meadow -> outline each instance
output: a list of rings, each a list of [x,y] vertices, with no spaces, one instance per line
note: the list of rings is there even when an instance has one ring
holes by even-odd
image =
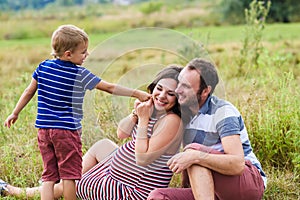
[[[71,23],[83,27],[90,36],[90,56],[84,65],[104,79],[129,86],[143,89],[159,69],[169,64],[174,63],[185,65],[190,58],[197,56],[203,56],[212,60],[216,65],[222,82],[217,89],[216,94],[230,101],[238,107],[245,121],[254,150],[262,165],[268,177],[268,185],[264,198],[270,200],[289,200],[300,199],[300,108],[300,38],[299,31],[300,24],[265,24],[265,28],[261,32],[261,39],[251,38],[254,34],[245,25],[233,26],[226,25],[220,26],[210,21],[204,10],[200,24],[196,19],[192,8],[187,11],[177,12],[175,17],[181,18],[180,22],[172,21],[175,14],[171,12],[165,17],[159,12],[143,18],[136,10],[125,11],[110,10],[110,15],[102,17],[101,12],[91,8],[80,21],[79,16],[84,16],[80,9],[73,13],[72,17],[68,18],[63,14],[59,14],[54,18],[51,13],[46,16],[40,13],[33,14],[29,12],[13,16],[7,15],[1,15],[0,46],[0,107],[0,120],[2,124],[14,107],[23,91],[29,83],[33,71],[39,62],[50,57],[50,37],[53,30],[60,24]],[[0,178],[14,185],[22,187],[37,186],[42,172],[42,164],[37,145],[36,131],[34,124],[36,113],[36,96],[21,113],[17,122],[11,129],[0,126]],[[84,107],[85,111],[85,117],[83,121],[83,148],[84,152],[97,140],[107,137],[120,144],[124,142],[116,139],[116,126],[119,119],[124,115],[130,112],[133,99],[114,97],[98,92],[89,92],[86,98]],[[171,185],[179,187],[179,176],[175,175]],[[97,20],[89,16],[94,14],[100,13]],[[255,49],[254,43],[259,41],[259,49]],[[255,53],[259,53],[255,60],[251,59]],[[182,17],[185,13],[191,13],[186,18]],[[138,29],[142,27],[153,27],[150,29]],[[117,16],[126,21],[118,21]],[[1,197],[5,199],[16,199],[9,197]],[[245,39],[249,39],[250,43],[246,44]]]

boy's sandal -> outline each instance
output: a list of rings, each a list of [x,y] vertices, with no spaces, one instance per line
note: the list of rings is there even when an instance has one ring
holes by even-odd
[[[7,183],[1,179],[0,180],[0,196],[2,196],[4,191],[7,191],[8,193],[7,184]]]

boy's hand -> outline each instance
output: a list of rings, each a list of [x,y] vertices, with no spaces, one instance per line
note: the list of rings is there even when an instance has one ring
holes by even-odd
[[[15,123],[18,118],[18,115],[12,114],[5,120],[4,125],[5,126],[9,128],[11,127],[11,125]]]
[[[148,93],[143,91],[139,91],[139,95],[136,97],[142,102],[149,100],[151,98],[151,94]]]

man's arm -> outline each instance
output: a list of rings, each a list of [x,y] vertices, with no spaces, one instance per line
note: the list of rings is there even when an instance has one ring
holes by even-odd
[[[238,175],[242,173],[244,169],[244,155],[242,146],[239,135],[230,135],[232,136],[227,136],[221,139],[224,151],[224,154],[211,154],[203,152],[197,150],[193,150],[189,149],[172,157],[169,161],[168,164],[171,170],[176,173],[180,173],[180,172],[194,164],[196,164],[210,169],[225,175]]]

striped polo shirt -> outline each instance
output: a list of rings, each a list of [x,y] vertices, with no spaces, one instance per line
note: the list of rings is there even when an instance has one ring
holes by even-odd
[[[57,59],[52,60],[46,60],[39,64],[39,65],[33,73],[32,76],[38,83],[38,109],[35,127],[40,128],[52,128],[72,130],[76,130],[81,128],[81,122],[83,115],[82,106],[84,97],[86,90],[91,90],[102,80],[93,74],[88,70],[83,67],[74,64],[68,61],[64,61]]]
[[[257,167],[263,179],[265,187],[267,182],[266,176],[262,169],[261,165],[257,158],[253,152],[249,139],[247,131],[243,120],[238,110],[230,103],[215,96],[210,96],[205,103],[200,109],[197,115],[192,118],[190,122],[186,127],[184,137],[184,141],[185,145],[192,143],[198,143],[212,148],[221,152],[225,152],[224,151],[221,141],[221,138],[232,135],[239,134],[243,148],[245,160],[250,160],[253,165]]]

